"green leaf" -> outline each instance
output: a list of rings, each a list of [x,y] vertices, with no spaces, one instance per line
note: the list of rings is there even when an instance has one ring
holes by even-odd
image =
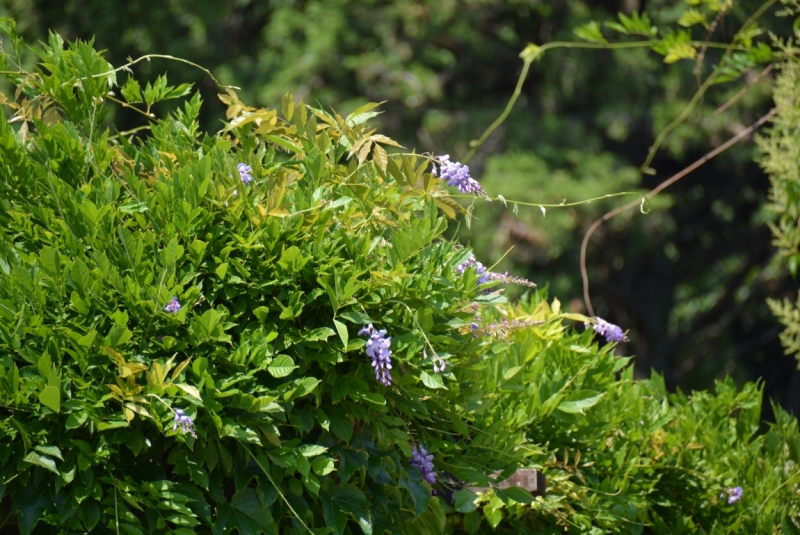
[[[69,415],[65,424],[66,429],[75,429],[81,427],[86,421],[89,415],[84,411],[78,411],[80,412],[75,412]]]
[[[38,489],[34,488],[33,492],[28,492],[26,488],[20,493],[23,495],[13,497],[15,502],[19,504],[19,530],[22,535],[29,535],[37,523],[41,515],[48,507],[52,505],[52,501],[49,486],[41,485]]]
[[[335,465],[334,461],[331,457],[323,456],[318,456],[313,459],[310,464],[314,473],[320,476],[324,476],[327,475],[335,470]]]
[[[119,206],[119,210],[120,212],[129,214],[134,213],[140,213],[150,210],[146,202],[132,201]]]
[[[315,457],[322,454],[328,450],[328,448],[320,445],[304,444],[298,447],[299,452],[305,457]]]
[[[253,310],[254,314],[258,320],[262,324],[266,322],[269,314],[269,308],[262,306],[260,306]]]
[[[56,249],[46,246],[40,251],[40,260],[43,267],[53,275],[56,279],[60,279],[60,256]]]
[[[348,310],[344,312],[340,312],[337,316],[346,320],[352,323],[355,323],[359,325],[366,325],[373,322],[370,317],[363,313],[356,310]]]
[[[120,92],[127,102],[132,104],[137,103],[142,103],[141,87],[138,82],[131,76],[129,76],[124,86],[121,87]]]
[[[56,474],[57,475],[61,475],[57,468],[54,460],[48,457],[40,455],[32,451],[24,457],[23,461],[32,464],[39,466],[48,470]]]
[[[308,332],[304,335],[304,340],[309,342],[314,341],[325,341],[331,336],[335,335],[337,333],[328,327],[321,327],[312,330]]]
[[[53,386],[46,386],[39,396],[40,403],[51,409],[54,412],[58,413],[60,410],[61,399],[60,401],[60,390]]]
[[[74,284],[80,293],[85,294],[91,282],[91,272],[83,261],[78,257],[73,264],[70,273],[72,280]]]
[[[297,154],[303,154],[304,150],[296,144],[284,138],[274,135],[265,135],[264,138],[269,141],[274,143],[280,146],[288,151],[293,152]]]
[[[339,505],[334,503],[328,493],[323,492],[320,497],[322,505],[323,518],[326,525],[339,535],[343,535],[347,522],[347,514]]]
[[[290,121],[293,115],[294,111],[294,99],[290,93],[285,93],[282,99],[282,111],[284,118],[288,121]]]
[[[429,487],[422,483],[421,477],[418,473],[403,478],[400,480],[399,487],[407,489],[416,509],[416,517],[420,516],[427,508],[431,498],[431,491]]]
[[[289,400],[299,398],[312,393],[317,387],[321,381],[314,377],[307,377],[300,379],[295,382],[297,386],[293,389],[284,394],[284,399],[288,401]]]
[[[441,375],[437,374],[431,375],[424,371],[420,371],[420,378],[425,386],[429,388],[436,389],[447,389],[443,382]]]
[[[43,454],[52,456],[57,458],[63,461],[63,457],[59,448],[55,446],[35,446],[35,449]]]
[[[100,519],[101,513],[99,505],[94,499],[90,499],[83,502],[80,509],[80,518],[89,533],[96,527]]]
[[[255,535],[263,531],[270,532],[276,532],[276,526],[268,508],[265,507],[263,503],[259,498],[255,489],[247,488],[235,494],[231,499],[227,525],[231,529],[235,528],[239,530],[240,535]]]
[[[52,363],[49,354],[46,352],[39,357],[37,364],[37,368],[41,376],[46,379],[49,379],[50,374],[52,367]]]
[[[584,411],[596,405],[605,394],[605,392],[591,397],[572,401],[563,401],[557,406],[557,410],[567,413],[574,414],[584,414]]]
[[[345,349],[347,348],[349,340],[349,335],[347,327],[345,324],[335,319],[334,318],[333,322]]]
[[[384,397],[379,394],[370,392],[362,394],[361,398],[368,404],[376,408],[380,408],[386,405],[386,401]]]
[[[668,48],[664,61],[666,63],[674,63],[682,59],[694,59],[697,55],[696,49],[690,43],[677,43]]]
[[[349,443],[353,434],[354,428],[352,420],[341,411],[337,409],[332,409],[329,414],[330,418],[330,427],[332,432],[341,440],[346,443]]]
[[[508,487],[510,488],[499,490],[495,493],[504,500],[509,499],[519,503],[526,504],[533,503],[534,499],[530,492],[520,487]]]
[[[446,522],[446,517],[437,497],[430,500],[430,506],[423,514],[407,523],[407,532],[412,532],[421,535],[443,535]]]
[[[303,256],[301,250],[295,246],[291,246],[283,251],[278,263],[288,274],[293,274],[300,270],[310,259]]]
[[[285,377],[292,373],[297,368],[292,358],[286,355],[279,355],[267,366],[267,370],[273,377],[280,378]]]
[[[678,24],[685,27],[689,27],[697,24],[701,24],[707,27],[707,23],[705,17],[705,15],[696,9],[692,8],[684,12],[678,20]]]
[[[228,263],[222,263],[215,269],[215,273],[220,280],[224,280],[227,272],[228,267]]]
[[[127,427],[129,426],[129,422],[126,420],[112,420],[104,422],[100,422],[97,427],[98,431],[102,431],[112,429]]]
[[[463,513],[469,513],[477,509],[476,500],[476,495],[471,491],[466,489],[462,489],[455,493],[455,501],[454,506],[457,511]]]
[[[483,508],[483,512],[485,517],[492,529],[496,528],[502,520],[503,516],[503,509],[500,507],[494,507],[491,505],[487,505]]]
[[[576,28],[573,32],[575,35],[584,40],[589,42],[604,43],[608,42],[606,38],[602,34],[600,26],[596,21],[591,21]]]
[[[368,112],[374,109],[384,103],[386,101],[379,103],[371,102],[361,106],[355,110],[347,117],[348,121],[352,124],[352,120],[360,115]]]

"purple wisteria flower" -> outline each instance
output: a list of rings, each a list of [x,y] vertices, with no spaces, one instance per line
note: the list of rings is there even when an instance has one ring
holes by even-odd
[[[237,169],[240,175],[241,180],[247,187],[253,179],[252,174],[252,167],[244,163],[240,163],[237,165]]]
[[[436,476],[434,471],[433,460],[434,456],[428,453],[424,447],[422,445],[412,448],[412,455],[410,465],[417,468],[428,483],[432,485],[436,483]]]
[[[463,274],[469,267],[474,267],[478,276],[477,284],[479,285],[491,281],[498,280],[505,284],[510,283],[530,287],[536,287],[536,284],[520,277],[510,276],[507,272],[502,274],[488,271],[484,265],[477,261],[473,254],[470,254],[466,261],[456,267],[456,273]]]
[[[628,339],[620,327],[604,320],[596,316],[592,325],[594,331],[605,337],[607,342],[617,342],[628,341]]]
[[[485,197],[486,195],[481,185],[469,175],[469,167],[457,162],[451,162],[448,155],[443,155],[438,158],[439,164],[438,170],[434,165],[433,175],[437,176],[446,181],[448,185],[456,187],[463,193],[474,193],[477,195]]]
[[[477,261],[474,255],[470,254],[467,260],[455,268],[458,274],[463,274],[469,267],[474,267],[478,277],[477,284],[479,285],[489,281],[490,280],[490,275],[483,264]]]
[[[182,409],[174,409],[175,416],[174,418],[173,431],[177,431],[180,426],[182,434],[190,433],[193,437],[197,438],[197,436],[194,427],[194,423],[192,419],[187,415],[186,415]]]
[[[743,496],[743,489],[740,485],[736,487],[726,489],[720,496],[720,498],[724,498],[727,493],[727,503],[730,505],[737,503]]]
[[[173,314],[177,314],[181,309],[181,305],[176,296],[173,296],[172,298],[163,309],[166,312]]]
[[[357,333],[362,336],[370,336],[366,343],[366,353],[372,360],[372,365],[374,369],[376,380],[387,386],[392,385],[392,379],[390,371],[392,369],[391,358],[392,351],[390,350],[391,342],[391,337],[387,337],[387,330],[376,330],[372,324],[367,324]]]

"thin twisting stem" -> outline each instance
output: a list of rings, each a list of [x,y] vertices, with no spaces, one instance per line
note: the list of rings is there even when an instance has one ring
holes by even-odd
[[[584,300],[590,315],[594,317],[594,311],[591,301],[589,289],[589,282],[586,264],[586,253],[589,241],[594,232],[606,221],[621,213],[637,206],[645,200],[649,200],[662,191],[726,150],[749,135],[755,130],[771,119],[779,111],[780,105],[771,110],[757,121],[721,145],[661,183],[646,194],[641,201],[632,201],[605,214],[591,225],[584,236],[581,246],[580,257],[580,268],[583,285]]]
[[[653,46],[656,42],[654,39],[641,41],[614,43],[570,42],[558,41],[550,42],[536,48],[527,54],[523,51],[524,64],[513,93],[501,115],[485,130],[478,140],[471,142],[471,148],[461,162],[467,163],[488,138],[507,118],[519,97],[531,64],[542,56],[545,51],[558,48],[608,50],[638,48],[645,48]],[[691,46],[726,49],[728,52],[736,50],[747,50],[747,48],[731,44],[716,43],[707,41],[703,42],[691,41]]]

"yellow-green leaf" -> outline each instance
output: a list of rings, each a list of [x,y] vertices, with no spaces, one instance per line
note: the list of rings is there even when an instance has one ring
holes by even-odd
[[[51,409],[53,411],[57,413],[60,411],[60,393],[59,389],[53,386],[46,386],[39,396],[40,403]]]

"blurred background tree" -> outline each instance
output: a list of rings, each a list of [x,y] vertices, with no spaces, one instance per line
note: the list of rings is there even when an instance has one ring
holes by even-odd
[[[114,66],[150,52],[182,57],[209,68],[222,83],[240,86],[242,99],[256,105],[277,106],[284,91],[345,113],[368,101],[384,101],[383,130],[407,146],[459,159],[508,101],[522,66],[518,53],[528,44],[577,39],[572,30],[587,21],[613,19],[617,14],[645,10],[655,25],[674,26],[687,6],[679,0],[568,0],[397,0],[390,2],[343,0],[194,0],[105,2],[98,0],[0,0],[0,16],[12,16],[29,42],[45,38],[49,28],[70,39],[91,37]],[[749,141],[739,144],[667,190],[647,216],[631,212],[604,225],[591,242],[587,261],[596,313],[630,330],[630,343],[620,350],[636,356],[637,373],[647,377],[651,367],[663,372],[670,388],[707,388],[715,377],[730,373],[740,381],[764,377],[766,394],[796,414],[800,413],[800,377],[793,359],[784,355],[778,337],[782,329],[765,304],[765,298],[795,297],[798,285],[775,258],[766,221],[773,219],[766,202],[770,182],[754,161],[755,145]],[[490,194],[527,202],[554,203],[579,200],[618,191],[646,191],[746,127],[770,108],[774,73],[768,65],[759,65],[734,82],[712,87],[685,123],[668,136],[652,163],[656,176],[643,175],[638,171],[657,133],[682,111],[721,52],[709,48],[702,60],[664,66],[662,57],[643,49],[607,51],[554,50],[534,65],[511,117],[487,140],[469,166]],[[461,225],[461,237],[487,266],[502,258],[495,271],[509,271],[548,286],[571,310],[583,311],[578,255],[583,232],[600,214],[626,201],[624,197],[563,209],[521,209],[516,215],[498,203],[479,205],[471,228]],[[212,81],[198,70],[172,62],[155,66],[144,61],[134,68],[144,78],[167,68],[172,82],[195,82],[212,105],[205,107],[204,127],[214,130],[225,112]],[[719,19],[694,26],[694,39],[728,40],[763,1],[745,0],[722,10]],[[776,18],[777,3],[762,16],[762,27],[784,37],[792,34],[791,19]],[[132,113],[121,118],[131,129],[144,123]],[[766,32],[754,39],[768,41]]]

